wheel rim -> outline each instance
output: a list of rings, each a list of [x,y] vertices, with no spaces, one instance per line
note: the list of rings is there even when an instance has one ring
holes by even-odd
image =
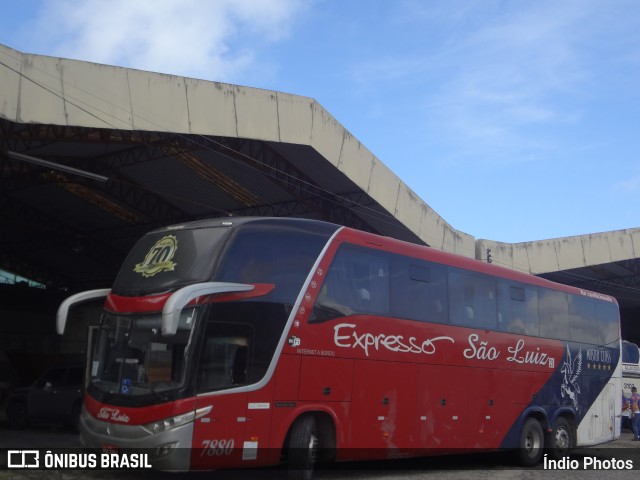
[[[315,434],[311,434],[309,440],[309,456],[312,463],[313,465],[315,462],[317,457],[318,443],[318,438]]]
[[[541,439],[539,435],[534,431],[529,431],[525,439],[525,443],[524,447],[529,456],[535,456],[540,448],[541,446]]]
[[[556,429],[554,438],[555,446],[560,449],[568,449],[570,446],[570,436],[568,431],[564,427],[560,427]]]

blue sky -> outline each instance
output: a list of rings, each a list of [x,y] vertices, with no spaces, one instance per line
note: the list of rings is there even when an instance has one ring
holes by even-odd
[[[493,1],[419,0],[24,0],[4,3],[0,23],[0,42],[23,52],[64,57],[275,90],[314,98],[455,228],[479,238],[516,242],[640,227],[640,0]]]

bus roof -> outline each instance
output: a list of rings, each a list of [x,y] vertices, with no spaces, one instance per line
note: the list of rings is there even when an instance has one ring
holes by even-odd
[[[288,226],[286,225],[304,227],[313,230],[317,229],[325,230],[333,228],[335,230],[341,228],[339,225],[317,220],[289,217],[223,217],[225,218],[204,219],[166,226],[147,232],[150,234],[173,231],[181,229],[190,229],[220,227],[237,227],[251,224],[255,225],[264,224]]]

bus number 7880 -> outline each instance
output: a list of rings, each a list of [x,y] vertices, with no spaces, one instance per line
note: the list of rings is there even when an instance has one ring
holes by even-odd
[[[225,440],[227,439],[216,440],[218,439],[214,439],[212,440],[203,440],[202,444],[202,448],[201,457],[206,456],[212,457],[213,456],[228,456],[232,454],[234,447],[234,439]]]

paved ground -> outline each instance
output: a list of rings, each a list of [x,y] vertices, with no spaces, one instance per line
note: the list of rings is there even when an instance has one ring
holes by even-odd
[[[460,478],[469,478],[475,480],[535,480],[539,479],[562,480],[591,478],[599,480],[603,478],[627,480],[635,478],[640,467],[640,442],[633,442],[631,432],[624,432],[621,440],[589,449],[579,449],[570,457],[582,464],[585,458],[596,458],[602,461],[612,459],[633,461],[635,472],[613,469],[593,471],[577,470],[545,470],[544,465],[525,470],[514,467],[509,458],[504,454],[471,455],[414,459],[400,461],[341,464],[331,469],[316,472],[314,479],[321,480],[453,480]],[[75,470],[0,470],[0,480],[39,480],[43,478],[58,480],[93,479],[114,479],[133,480],[150,479],[173,480],[184,477],[193,480],[238,480],[259,479],[271,480],[286,477],[286,472],[279,469],[251,471],[172,473],[138,470],[125,471]],[[70,430],[54,426],[33,427],[19,431],[9,429],[0,413],[0,465],[6,464],[5,449],[62,448],[75,448],[80,446],[78,435]]]
[[[456,480],[460,478],[469,478],[475,480],[562,480],[591,478],[600,480],[606,476],[607,480],[612,479],[628,480],[635,477],[640,467],[640,442],[631,442],[632,434],[625,433],[622,439],[596,448],[578,450],[571,458],[581,462],[587,457],[594,457],[603,460],[614,458],[620,460],[633,459],[635,472],[616,470],[585,471],[581,468],[577,470],[545,470],[543,465],[530,469],[521,469],[514,466],[505,454],[473,455],[414,459],[399,461],[358,463],[337,465],[331,469],[318,471],[313,478],[317,480]],[[115,479],[130,480],[171,480],[186,478],[190,480],[274,480],[286,477],[286,472],[280,469],[254,471],[170,473],[140,470],[132,471],[70,470],[0,470],[0,480],[39,480],[43,478],[58,480],[94,479],[99,480]],[[0,447],[13,449],[41,447],[61,448],[79,446],[77,434],[58,428],[32,428],[17,433],[0,427]]]

